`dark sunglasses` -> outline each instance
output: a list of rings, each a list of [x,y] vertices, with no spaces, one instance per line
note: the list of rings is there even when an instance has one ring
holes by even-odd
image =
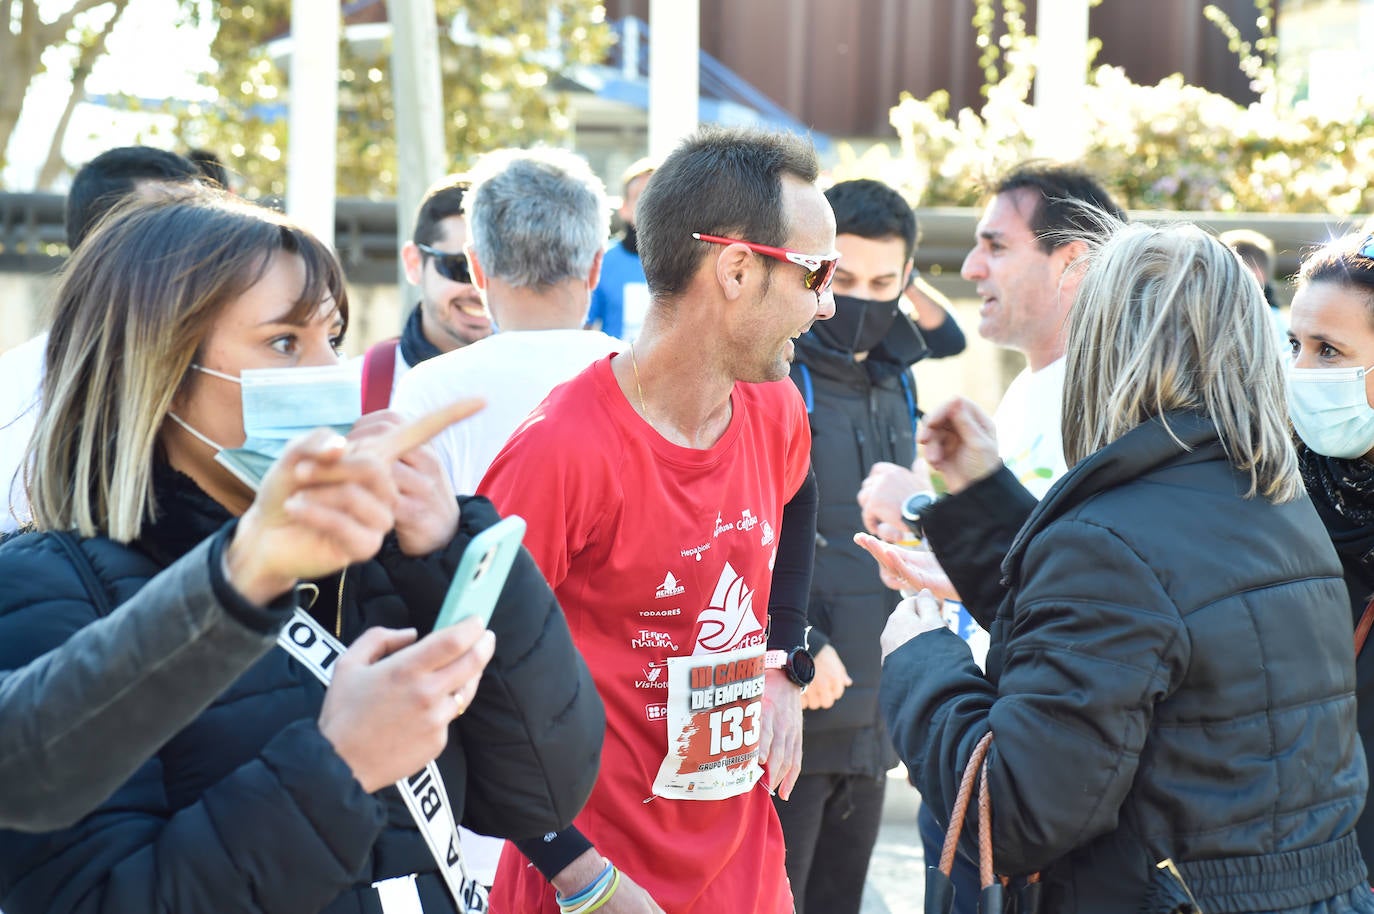
[[[789,249],[755,243],[742,240],[698,233],[693,233],[692,238],[703,242],[722,245],[741,244],[756,253],[803,267],[806,271],[803,280],[805,287],[815,293],[818,301],[829,288],[837,267],[840,254],[836,253],[825,255],[811,255]]]
[[[428,245],[417,243],[417,248],[424,254],[433,258],[436,271],[441,277],[453,282],[465,284],[473,284],[467,258],[463,253],[449,253],[438,250]]]

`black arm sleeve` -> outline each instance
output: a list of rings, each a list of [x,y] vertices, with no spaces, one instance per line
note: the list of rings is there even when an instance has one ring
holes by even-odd
[[[574,826],[570,826],[564,830],[537,838],[516,840],[512,842],[516,847],[540,872],[549,882],[578,857],[594,845]]]
[[[966,341],[963,331],[952,315],[947,314],[944,320],[932,329],[919,328],[928,348],[928,358],[943,358],[959,354],[966,348]]]
[[[784,506],[769,600],[769,649],[789,649],[805,644],[807,613],[813,568],[819,494],[814,469],[808,468],[807,476],[790,501]]]

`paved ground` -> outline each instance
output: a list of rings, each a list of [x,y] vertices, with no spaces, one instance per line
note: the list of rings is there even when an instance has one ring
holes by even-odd
[[[925,866],[916,821],[920,801],[917,792],[906,782],[903,768],[888,777],[883,819],[878,841],[871,864],[862,903],[861,914],[919,914],[923,907]]]

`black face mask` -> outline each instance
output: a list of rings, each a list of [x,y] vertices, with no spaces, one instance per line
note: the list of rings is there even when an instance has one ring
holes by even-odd
[[[816,322],[810,331],[827,347],[851,354],[868,352],[880,344],[896,320],[900,295],[888,301],[878,301],[839,295],[835,295],[835,313],[830,319]]]
[[[637,254],[637,232],[634,224],[627,224],[622,243],[623,248],[630,253]]]

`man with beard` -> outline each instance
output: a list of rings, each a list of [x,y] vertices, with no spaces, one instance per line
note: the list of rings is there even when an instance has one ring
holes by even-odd
[[[590,329],[599,329],[611,336],[631,342],[639,333],[649,306],[649,292],[639,254],[635,211],[639,197],[655,168],[650,159],[641,159],[630,166],[622,176],[623,190],[622,204],[617,212],[626,227],[623,237],[606,250],[603,261],[601,279],[593,293],[587,324]]]
[[[468,232],[463,200],[470,184],[466,175],[449,175],[428,189],[418,212],[411,240],[402,247],[401,256],[408,280],[420,290],[420,300],[407,319],[401,336],[372,345],[363,358],[364,413],[387,408],[395,385],[410,368],[429,358],[457,350],[492,334],[492,324],[471,277],[464,249]]]

